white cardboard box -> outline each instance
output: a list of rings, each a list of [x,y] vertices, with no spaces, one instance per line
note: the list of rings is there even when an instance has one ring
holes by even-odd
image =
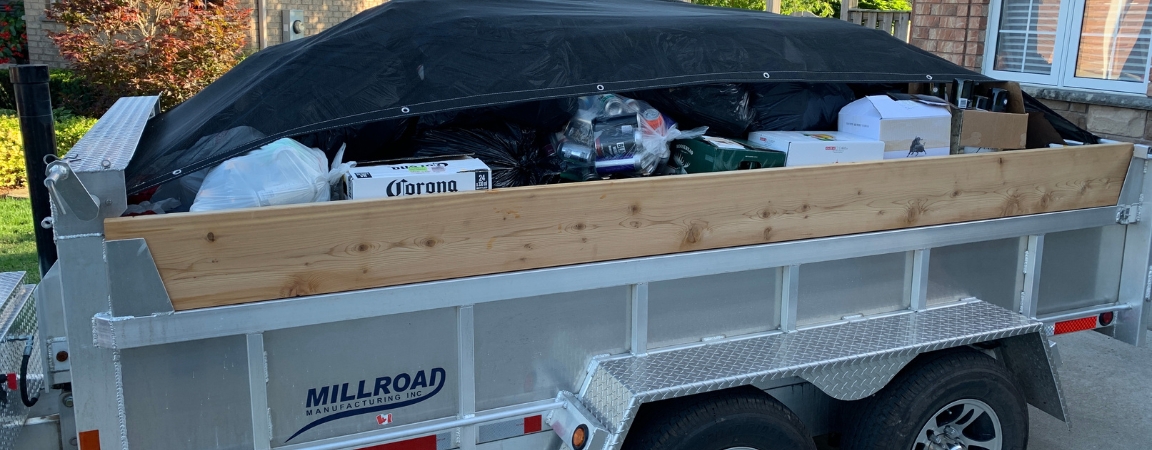
[[[821,131],[757,131],[749,134],[748,141],[756,147],[787,152],[786,167],[798,166],[867,161],[884,159],[884,143],[873,139],[869,139],[843,132]]]
[[[897,101],[885,95],[861,98],[842,108],[839,113],[838,130],[885,142],[885,159],[925,156],[941,156],[950,154],[951,114],[946,107],[930,105],[910,100]]]
[[[354,167],[344,176],[346,198],[351,199],[358,199],[407,196],[490,189],[491,171],[481,160],[465,156],[441,158],[412,158],[400,161]]]

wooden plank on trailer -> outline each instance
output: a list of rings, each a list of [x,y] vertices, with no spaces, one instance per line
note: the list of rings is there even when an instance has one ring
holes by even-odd
[[[415,197],[334,202],[202,213],[188,213],[108,219],[105,223],[106,239],[145,238],[176,310],[182,310],[572,264],[1059,211],[1116,204],[1132,153],[1132,144],[1103,145],[925,158],[578,183]]]

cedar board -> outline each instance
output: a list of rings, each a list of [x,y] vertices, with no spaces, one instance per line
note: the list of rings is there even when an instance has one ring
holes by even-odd
[[[335,202],[226,211],[107,219],[105,225],[106,240],[145,238],[176,311],[521,270],[654,255],[1116,205],[1132,153],[1131,143],[1089,146],[718,173],[554,185],[427,196]]]

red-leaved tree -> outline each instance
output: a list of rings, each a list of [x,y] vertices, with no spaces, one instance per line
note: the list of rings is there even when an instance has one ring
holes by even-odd
[[[64,25],[64,31],[48,34],[75,71],[90,83],[105,107],[120,96],[163,94],[163,104],[169,107],[189,98],[227,71],[239,61],[246,39],[251,10],[238,7],[236,0],[209,1],[165,0],[59,0],[47,10],[47,17]]]

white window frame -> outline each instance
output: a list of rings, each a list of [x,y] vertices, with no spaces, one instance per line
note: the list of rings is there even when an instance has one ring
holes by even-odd
[[[1061,0],[1053,55],[1053,71],[1048,75],[994,70],[996,49],[998,44],[1000,19],[1003,0],[990,0],[982,68],[984,74],[994,78],[1047,86],[1111,91],[1121,93],[1147,95],[1150,77],[1146,74],[1142,83],[1128,81],[1095,79],[1075,77],[1075,65],[1077,61],[1085,0]],[[1078,10],[1081,14],[1071,14]],[[1152,48],[1148,54],[1152,58]]]

